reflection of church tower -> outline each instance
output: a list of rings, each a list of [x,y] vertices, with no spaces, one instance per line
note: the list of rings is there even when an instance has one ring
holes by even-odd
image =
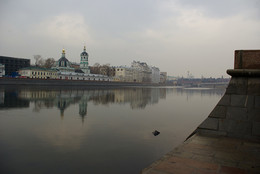
[[[79,104],[79,113],[82,119],[82,122],[84,122],[84,119],[87,114],[87,99],[83,96],[80,101]]]
[[[60,116],[63,121],[64,115],[64,111],[67,106],[67,102],[64,100],[60,99],[60,101],[58,101],[58,107],[60,110]]]
[[[86,51],[86,46],[84,46],[83,52],[80,54],[81,58],[80,64],[80,68],[85,74],[89,74],[90,72],[90,70],[88,64],[88,53]]]

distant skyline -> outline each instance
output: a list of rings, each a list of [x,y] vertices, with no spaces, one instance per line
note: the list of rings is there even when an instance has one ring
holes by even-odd
[[[114,66],[125,65],[130,66],[133,60],[145,62],[149,65],[157,66],[161,71],[165,71],[171,76],[186,76],[188,71],[196,77],[229,77],[225,70],[233,68],[234,56],[234,50],[243,49],[260,49],[260,0],[206,0],[133,0],[129,1],[123,0],[75,0],[71,1],[51,0],[40,1],[36,0],[0,0],[0,55],[5,56],[29,58],[34,62],[33,55],[40,55],[44,58],[60,59],[63,47],[66,51],[66,57],[73,62],[80,62],[80,53],[82,53],[84,44],[89,55],[90,66],[96,63],[104,64],[109,63]]]

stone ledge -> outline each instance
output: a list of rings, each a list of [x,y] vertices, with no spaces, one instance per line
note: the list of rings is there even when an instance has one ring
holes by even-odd
[[[227,72],[227,74],[231,75],[233,77],[260,77],[260,69],[228,69]]]
[[[234,64],[234,68],[237,69],[259,69],[260,67],[260,50],[235,50]]]

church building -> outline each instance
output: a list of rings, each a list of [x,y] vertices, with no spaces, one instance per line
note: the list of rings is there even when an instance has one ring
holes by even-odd
[[[80,55],[81,58],[80,63],[80,69],[86,74],[90,74],[90,70],[88,64],[88,53],[86,51],[86,47],[85,45],[83,51]]]
[[[62,50],[62,55],[60,59],[57,61],[55,63],[54,67],[52,67],[52,68],[57,70],[61,72],[75,72],[75,69],[71,67],[71,63],[69,61],[65,56],[65,49]]]
[[[57,61],[56,61],[54,66],[51,68],[57,70],[57,79],[74,80],[80,80],[99,81],[110,81],[111,79],[107,76],[99,74],[90,74],[90,70],[88,62],[88,53],[86,52],[86,48],[85,45],[83,51],[80,55],[80,64],[79,68],[81,69],[75,69],[72,65],[70,61],[65,57],[65,51],[63,48],[61,58]]]

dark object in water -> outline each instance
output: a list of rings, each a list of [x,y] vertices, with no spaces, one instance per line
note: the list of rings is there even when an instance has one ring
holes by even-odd
[[[154,136],[156,136],[160,134],[160,132],[156,130],[153,132],[152,132]]]

